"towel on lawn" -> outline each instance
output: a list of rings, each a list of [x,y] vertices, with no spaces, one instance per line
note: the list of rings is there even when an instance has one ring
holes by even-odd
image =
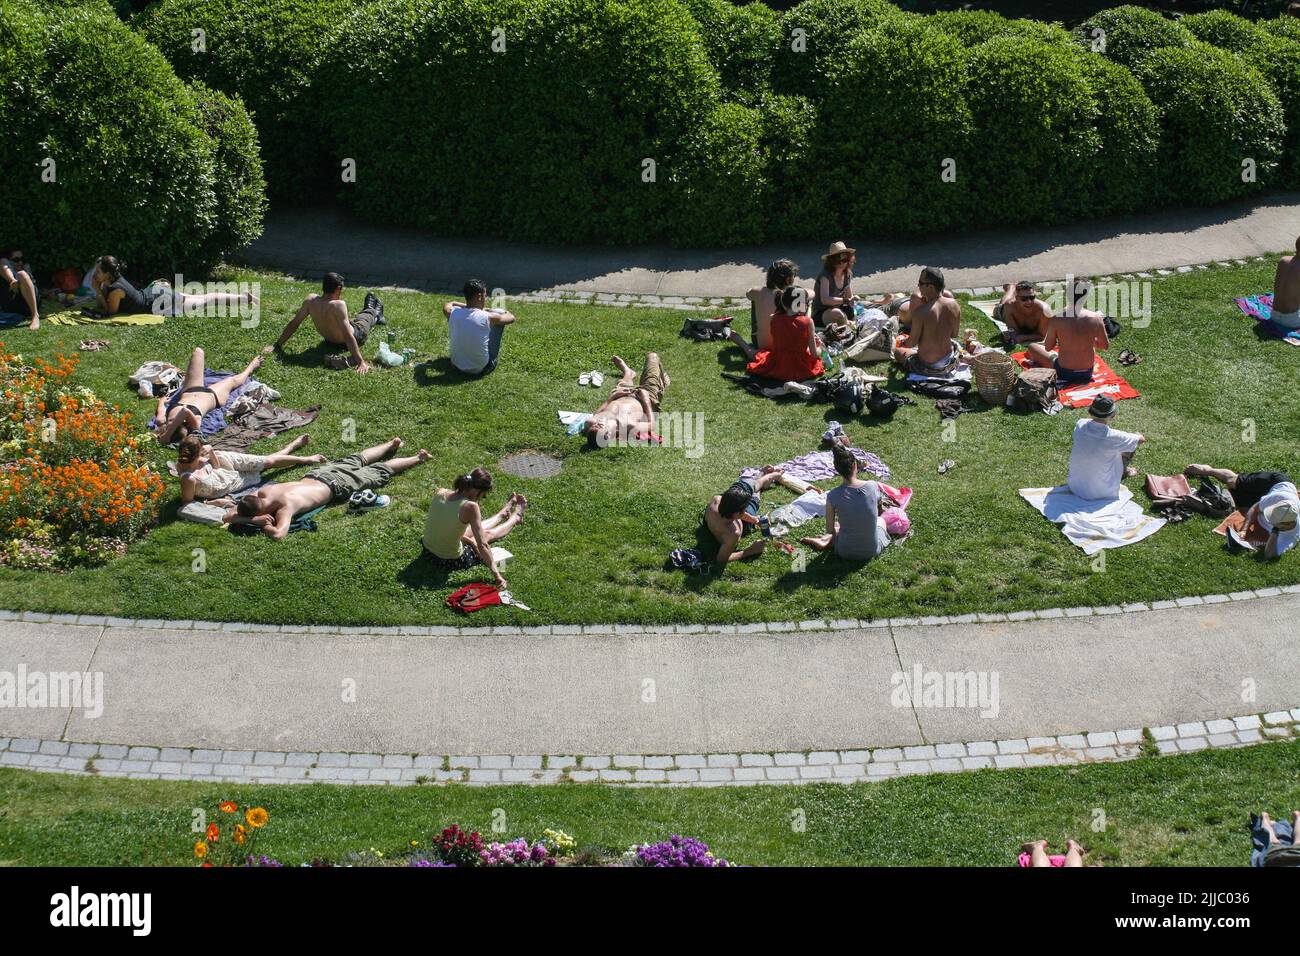
[[[585,424],[591,417],[591,413],[559,410],[557,413],[562,425],[565,426],[566,434],[570,436],[575,436],[579,434]]]
[[[815,482],[836,478],[837,474],[834,469],[832,451],[816,451],[792,459],[777,466],[783,469],[786,476],[808,482]],[[890,478],[889,467],[875,454],[856,448],[849,449],[858,460],[860,468],[879,478]],[[746,468],[741,472],[740,477],[749,480],[761,475],[761,468]]]
[[[165,316],[148,313],[123,315],[119,314],[98,318],[85,315],[78,309],[69,309],[42,316],[42,323],[64,326],[95,325],[151,325],[164,324]]]
[[[217,407],[205,414],[201,420],[200,431],[205,436],[213,435],[223,430],[227,423],[226,408],[257,382],[252,378],[231,392],[226,406]],[[203,385],[210,388],[214,384],[236,374],[237,373],[204,369]],[[164,410],[168,413],[181,402],[181,389],[176,389],[167,400]],[[156,417],[150,420],[149,428],[157,428],[161,424]]]
[[[244,451],[260,439],[309,424],[318,417],[320,405],[301,410],[297,410],[271,404],[263,404],[250,413],[227,425],[220,434],[212,438],[210,443],[214,449],[233,451]]]
[[[789,503],[774,510],[768,517],[774,523],[780,523],[792,528],[796,528],[818,517],[826,517],[826,493],[810,490]]]
[[[1165,520],[1147,515],[1133,497],[1133,492],[1121,485],[1119,496],[1114,499],[1091,500],[1081,498],[1069,492],[1068,486],[1063,485],[1052,488],[1020,488],[1019,493],[1029,504],[1054,523],[1062,525],[1062,531],[1070,541],[1090,556],[1101,550],[1129,545],[1147,538],[1166,524]]]
[[[1063,387],[1058,390],[1058,400],[1064,407],[1079,408],[1091,404],[1092,400],[1102,394],[1106,394],[1116,401],[1140,397],[1140,393],[1111,369],[1099,354],[1096,358],[1091,382]],[[1028,369],[1036,367],[1027,358],[1027,352],[1013,353],[1012,358],[1024,368]]]
[[[1249,296],[1235,299],[1235,304],[1243,313],[1261,323],[1268,334],[1284,340],[1288,344],[1300,347],[1300,330],[1286,329],[1275,324],[1271,319],[1273,295],[1269,293]]]
[[[1229,514],[1213,531],[1217,534],[1227,536],[1229,529],[1233,530],[1237,535],[1248,543],[1254,545],[1260,545],[1266,543],[1270,534],[1264,530],[1257,520],[1252,522],[1247,529],[1245,523],[1245,514],[1240,510],[1236,510]]]

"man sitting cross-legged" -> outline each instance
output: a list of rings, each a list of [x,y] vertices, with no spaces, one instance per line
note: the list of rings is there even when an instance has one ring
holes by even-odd
[[[346,347],[348,355],[330,355],[325,364],[337,369],[350,367],[363,374],[369,371],[370,366],[363,358],[360,347],[364,345],[373,327],[384,323],[382,302],[372,293],[367,294],[363,311],[350,319],[346,302],[342,298],[345,285],[342,275],[332,272],[326,274],[322,283],[322,294],[309,294],[295,315],[286,326],[279,338],[273,345],[263,348],[265,353],[280,352],[309,315],[318,332],[326,342]]]
[[[1065,289],[1067,303],[1061,315],[1049,318],[1042,343],[1031,343],[1027,349],[1027,357],[1036,366],[1056,369],[1057,383],[1061,387],[1087,383],[1092,380],[1097,350],[1109,348],[1109,340],[1105,327],[1105,317],[1100,313],[1084,308],[1084,302],[1090,290],[1090,284],[1084,279],[1075,279],[1072,289]]]
[[[960,305],[946,288],[942,271],[928,266],[920,274],[917,291],[912,296],[909,304],[910,330],[905,347],[897,349],[895,359],[907,372],[922,375],[932,375],[946,373],[959,361],[960,353],[955,341],[960,323]]]
[[[1108,395],[1100,395],[1093,400],[1088,409],[1089,418],[1078,421],[1074,429],[1067,484],[1071,493],[1081,498],[1092,500],[1108,500],[1118,497],[1122,478],[1135,476],[1137,471],[1128,465],[1138,447],[1145,442],[1145,437],[1138,433],[1128,433],[1112,428],[1111,424],[1118,410],[1118,404]]]
[[[756,479],[738,479],[723,493],[712,498],[704,511],[703,520],[705,526],[719,545],[715,560],[719,569],[724,569],[730,562],[760,556],[765,550],[765,538],[760,538],[742,550],[737,550],[742,537],[757,527],[761,492],[779,480],[783,469],[767,465]]]
[[[296,481],[281,483],[261,489],[242,498],[237,507],[226,512],[225,523],[253,525],[277,541],[286,537],[295,516],[326,505],[346,502],[355,492],[383,487],[393,476],[428,460],[431,454],[422,448],[416,456],[383,460],[404,446],[401,438],[394,438],[388,442],[326,464]]]
[[[1050,306],[1038,297],[1033,284],[1026,280],[1020,280],[1013,286],[1009,283],[1004,285],[1004,296],[994,309],[993,317],[1008,327],[1002,335],[1007,345],[1041,341],[1046,333],[1047,326],[1053,314]]]
[[[1263,471],[1238,474],[1226,468],[1215,468],[1202,464],[1191,464],[1183,472],[1188,477],[1208,477],[1218,480],[1226,486],[1236,506],[1246,516],[1242,528],[1249,528],[1256,523],[1270,536],[1263,550],[1264,557],[1276,559],[1300,542],[1300,529],[1297,524],[1300,513],[1300,497],[1297,493],[1297,486],[1289,475],[1274,471]]]
[[[611,359],[621,372],[621,377],[606,400],[590,417],[581,429],[591,449],[632,442],[645,442],[653,439],[656,419],[664,393],[670,384],[670,378],[663,369],[658,354],[652,352],[647,354],[644,367],[638,379],[630,366],[617,355]]]

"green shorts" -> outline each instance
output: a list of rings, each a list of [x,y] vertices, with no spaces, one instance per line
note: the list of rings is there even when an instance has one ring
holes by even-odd
[[[395,474],[386,463],[366,464],[361,454],[357,453],[329,463],[305,475],[304,479],[314,479],[324,484],[330,489],[333,503],[340,503],[349,499],[353,493],[368,489],[377,489],[387,484]]]

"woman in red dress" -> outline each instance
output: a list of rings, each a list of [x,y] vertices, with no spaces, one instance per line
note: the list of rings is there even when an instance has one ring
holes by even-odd
[[[824,367],[819,355],[821,344],[816,335],[812,319],[807,313],[808,291],[795,285],[783,290],[779,297],[779,310],[773,314],[771,322],[771,350],[759,351],[746,368],[750,374],[784,382],[791,381],[800,382],[823,375]]]

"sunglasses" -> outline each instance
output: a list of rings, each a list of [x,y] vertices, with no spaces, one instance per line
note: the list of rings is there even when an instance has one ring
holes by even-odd
[[[1026,295],[1018,295],[1017,298],[1020,301],[1025,302],[1034,301],[1036,298],[1036,294],[1031,293]]]

